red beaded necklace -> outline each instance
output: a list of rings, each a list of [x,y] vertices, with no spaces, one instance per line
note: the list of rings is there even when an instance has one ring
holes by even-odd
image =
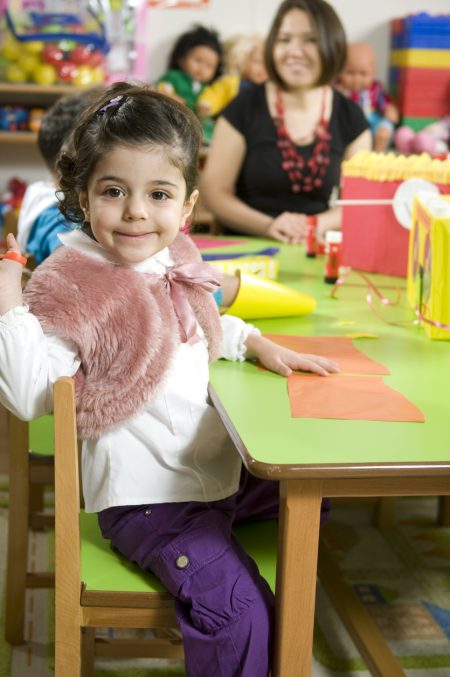
[[[285,125],[284,113],[285,114],[281,90],[277,87],[275,104],[276,114],[275,122],[277,137],[277,145],[281,152],[282,160],[281,166],[287,173],[291,183],[291,190],[295,193],[302,191],[309,192],[322,185],[324,175],[330,162],[329,151],[331,135],[328,131],[328,121],[325,117],[326,95],[327,90],[324,86],[323,91],[320,116],[314,132],[315,141],[310,159],[306,160],[298,154],[296,146],[290,137]]]

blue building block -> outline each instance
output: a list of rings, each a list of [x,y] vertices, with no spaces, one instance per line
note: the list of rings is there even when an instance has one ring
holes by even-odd
[[[411,48],[430,49],[450,49],[450,14],[434,15],[423,12],[413,15],[409,15],[405,17],[393,19],[391,23],[391,49]]]

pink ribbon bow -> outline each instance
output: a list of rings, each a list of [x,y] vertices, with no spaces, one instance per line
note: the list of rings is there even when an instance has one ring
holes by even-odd
[[[187,263],[169,269],[165,276],[166,282],[178,321],[180,329],[181,342],[195,343],[198,339],[196,335],[197,327],[197,322],[196,317],[185,293],[184,285],[188,284],[200,286],[200,288],[206,291],[212,292],[220,287],[220,274],[214,270],[211,266],[205,263]]]

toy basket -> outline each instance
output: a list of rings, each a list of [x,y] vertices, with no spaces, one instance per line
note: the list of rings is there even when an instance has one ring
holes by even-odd
[[[44,86],[65,83],[80,87],[100,84],[107,79],[106,57],[109,47],[104,26],[104,2],[99,0],[10,0],[3,4],[0,21],[0,80],[15,83],[31,82]]]

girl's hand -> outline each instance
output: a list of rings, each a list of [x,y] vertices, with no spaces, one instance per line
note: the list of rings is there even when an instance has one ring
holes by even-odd
[[[0,315],[4,314],[9,310],[14,307],[22,304],[22,289],[21,282],[23,267],[22,263],[9,259],[0,259]],[[7,237],[7,245],[8,251],[13,251],[20,255],[20,249],[13,235],[10,233]]]
[[[308,371],[323,376],[338,372],[339,368],[336,363],[323,357],[315,355],[299,353],[274,343],[268,339],[255,333],[250,333],[246,340],[247,350],[247,359],[257,358],[263,366],[270,370],[283,376],[288,376],[294,371]]]
[[[273,239],[292,244],[299,244],[305,241],[307,230],[307,226],[306,215],[298,213],[284,212],[271,222],[267,230],[267,235]]]

